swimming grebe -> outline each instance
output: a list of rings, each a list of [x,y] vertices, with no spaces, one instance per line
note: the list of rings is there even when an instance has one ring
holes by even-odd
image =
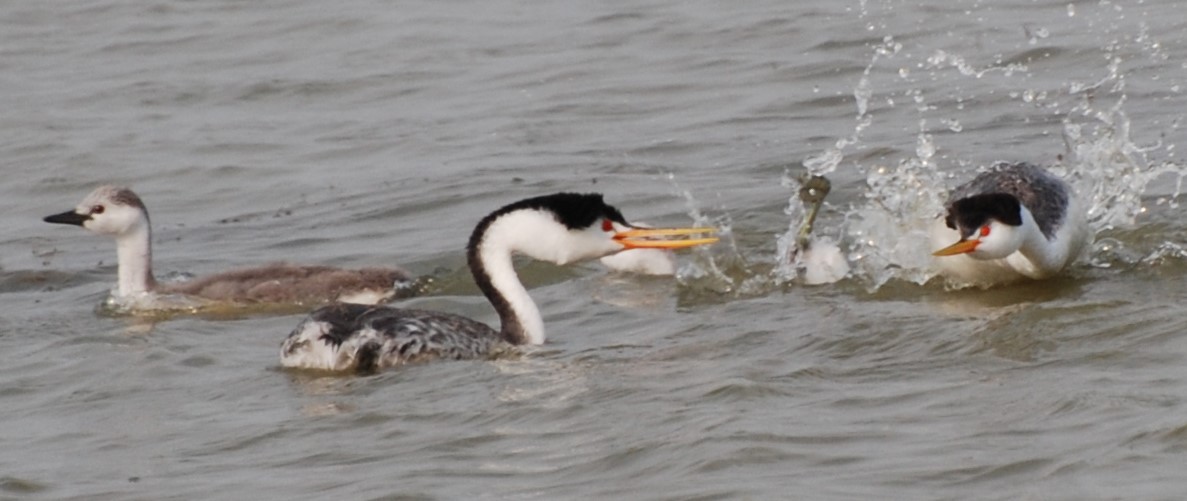
[[[960,282],[987,285],[1009,282],[1024,278],[1037,279],[1047,278],[1059,272],[1078,258],[1090,239],[1085,210],[1067,183],[1041,168],[1025,163],[1000,163],[953,191],[946,204],[946,217],[932,226],[932,242],[942,273]]]
[[[397,282],[409,282],[412,278],[406,271],[396,268],[343,269],[324,266],[305,266],[289,264],[274,264],[261,267],[240,269],[177,283],[160,283],[155,280],[152,270],[151,228],[148,212],[142,200],[130,189],[112,186],[101,186],[89,194],[75,209],[43,218],[46,222],[77,225],[98,234],[114,236],[117,244],[118,278],[117,297],[128,298],[151,292],[161,294],[182,294],[213,301],[233,303],[278,303],[317,305],[337,300],[371,304],[389,299],[395,294]]]
[[[284,367],[368,372],[405,363],[439,358],[460,359],[483,357],[504,346],[543,344],[545,337],[543,318],[513,268],[512,255],[516,253],[562,265],[637,248],[673,249],[712,243],[716,238],[664,240],[658,238],[713,232],[712,228],[638,228],[629,224],[618,210],[604,202],[600,194],[561,193],[518,201],[492,212],[478,223],[467,244],[467,260],[477,284],[498,314],[502,324],[499,331],[467,317],[439,312],[335,303],[318,309],[305,318],[281,345],[281,363]]]

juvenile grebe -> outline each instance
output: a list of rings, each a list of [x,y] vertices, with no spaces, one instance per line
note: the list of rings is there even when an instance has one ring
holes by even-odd
[[[932,226],[932,242],[942,273],[958,281],[981,285],[989,285],[1010,282],[1023,278],[1042,279],[1056,274],[1078,258],[1090,239],[1085,210],[1067,183],[1041,168],[1025,163],[1000,163],[953,191],[946,204],[946,217]],[[957,239],[955,244],[943,246]]]
[[[502,346],[544,343],[545,335],[542,315],[515,273],[511,256],[516,253],[561,265],[636,248],[674,249],[712,243],[716,238],[662,240],[657,238],[713,232],[712,228],[638,228],[629,224],[617,209],[604,203],[601,194],[562,193],[523,200],[506,206],[484,217],[475,227],[467,246],[467,259],[476,283],[499,315],[501,326],[499,331],[469,318],[448,313],[335,303],[318,309],[305,318],[281,345],[281,364],[286,367],[367,372],[411,362],[433,359],[462,359],[486,356]]]
[[[304,266],[288,264],[274,264],[256,268],[240,269],[177,283],[157,283],[152,272],[151,228],[148,212],[141,199],[128,188],[101,186],[93,191],[73,210],[45,217],[45,222],[77,225],[98,234],[114,236],[117,244],[118,272],[118,298],[132,297],[151,292],[162,294],[182,294],[214,301],[234,303],[279,303],[317,305],[337,300],[371,303],[387,300],[395,294],[397,283],[411,280],[409,273],[397,268],[342,269],[324,266]]]

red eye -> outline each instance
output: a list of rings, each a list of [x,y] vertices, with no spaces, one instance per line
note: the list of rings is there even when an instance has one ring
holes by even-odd
[[[989,235],[990,233],[990,227],[988,226],[982,226],[980,230],[980,235],[981,237],[985,237]]]
[[[106,208],[102,205],[94,205],[91,210],[91,214],[102,214]]]
[[[605,218],[602,222],[602,227],[603,231],[607,232],[611,232],[615,230],[611,221]]]

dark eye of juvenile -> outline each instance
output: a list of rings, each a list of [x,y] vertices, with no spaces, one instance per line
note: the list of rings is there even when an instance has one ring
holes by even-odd
[[[92,206],[91,213],[94,214],[102,214],[106,208],[102,205],[97,205],[93,207]]]

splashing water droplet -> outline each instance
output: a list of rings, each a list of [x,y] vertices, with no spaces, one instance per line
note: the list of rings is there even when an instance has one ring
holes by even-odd
[[[869,100],[872,95],[872,91],[869,84],[869,79],[868,74],[862,76],[862,77],[854,91],[854,95],[859,117],[866,115],[868,110],[868,104]]]
[[[804,160],[803,164],[812,175],[824,175],[833,172],[843,159],[843,155],[840,149],[834,147],[826,150],[816,155],[810,157]]]
[[[919,160],[924,163],[928,163],[935,154],[936,152],[936,147],[931,135],[925,134],[920,134],[917,141],[916,154]]]

